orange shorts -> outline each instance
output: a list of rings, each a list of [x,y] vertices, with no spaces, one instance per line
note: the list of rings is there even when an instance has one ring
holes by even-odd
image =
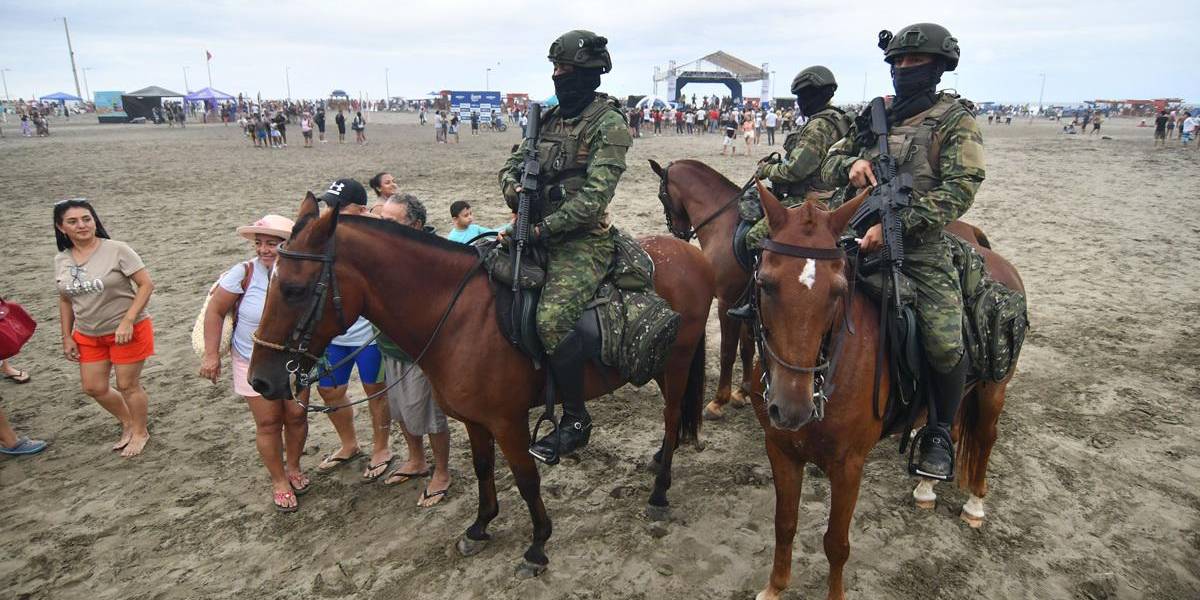
[[[109,361],[113,364],[131,364],[143,361],[154,353],[154,333],[150,318],[146,318],[134,325],[132,338],[127,344],[116,344],[114,334],[99,336],[91,336],[75,331],[72,336],[78,347],[81,363]]]

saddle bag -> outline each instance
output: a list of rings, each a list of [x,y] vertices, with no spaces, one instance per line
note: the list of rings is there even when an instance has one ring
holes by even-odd
[[[596,307],[602,336],[601,362],[618,370],[622,377],[636,386],[642,386],[663,370],[672,345],[678,333],[680,316],[670,308],[667,302],[650,289],[639,291],[620,290],[612,283],[607,282],[601,286],[592,305]]]
[[[746,191],[738,202],[738,213],[741,220],[746,222],[755,223],[759,221],[765,216],[757,186],[752,186]]]
[[[1029,325],[1026,301],[1023,295],[987,277],[979,285],[976,295],[968,300],[964,316],[964,341],[971,359],[972,367],[981,377],[1000,382],[1007,377],[1016,363]]]
[[[611,231],[615,250],[608,277],[618,289],[636,291],[648,289],[653,289],[654,264],[651,258],[636,240],[617,228],[612,226]]]
[[[494,281],[511,288],[513,281],[513,262],[512,255],[513,249],[511,237],[502,242],[495,239],[488,239],[476,242],[475,246],[483,261],[484,267]],[[544,252],[534,244],[527,244],[522,253],[519,288],[524,289],[540,289],[544,285],[546,276]]]

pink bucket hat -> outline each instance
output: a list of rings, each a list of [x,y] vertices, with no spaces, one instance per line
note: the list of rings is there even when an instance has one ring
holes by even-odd
[[[262,234],[281,238],[283,240],[287,240],[290,236],[294,224],[293,220],[279,215],[269,214],[260,219],[251,225],[238,227],[236,231],[241,236],[253,241],[256,234]]]

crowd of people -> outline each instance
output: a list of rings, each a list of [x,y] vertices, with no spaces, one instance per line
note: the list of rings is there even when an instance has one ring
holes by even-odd
[[[1200,149],[1200,113],[1194,116],[1192,112],[1175,110],[1169,111],[1161,110],[1155,120],[1155,146],[1165,147],[1170,139],[1178,139],[1183,147],[1188,147],[1194,139],[1197,142],[1192,149]]]
[[[54,257],[63,357],[78,365],[82,391],[116,420],[121,433],[110,449],[127,458],[141,454],[149,444],[148,407],[150,400],[141,380],[145,361],[155,353],[155,329],[148,309],[155,287],[149,271],[131,244],[111,238],[93,204],[77,197],[55,203],[52,217],[58,252]],[[330,341],[318,369],[321,373],[316,392],[325,407],[347,407],[351,374],[357,370],[364,395],[375,396],[368,402],[372,431],[369,453],[359,442],[351,410],[336,410],[328,414],[340,443],[315,466],[318,471],[333,471],[365,457],[362,481],[398,485],[411,480],[429,479],[416,499],[419,507],[431,507],[443,500],[451,485],[449,466],[450,436],[447,419],[435,401],[431,385],[409,355],[361,316],[346,332]],[[271,503],[281,512],[294,512],[312,483],[300,464],[308,434],[307,390],[294,401],[265,400],[246,382],[249,363],[280,244],[291,235],[293,220],[277,215],[267,215],[232,232],[248,242],[251,256],[227,267],[212,287],[199,319],[203,335],[198,347],[200,376],[217,384],[227,353],[233,393],[243,398],[255,423],[255,444],[271,481]],[[343,213],[385,219],[434,234],[424,204],[412,194],[402,193],[393,174],[381,171],[368,182],[375,198],[370,208],[364,186],[354,179],[338,179],[320,198]],[[462,199],[451,203],[449,240],[464,243],[492,231],[475,224],[470,204]],[[47,442],[17,435],[0,412],[0,454],[20,455],[42,452]],[[29,382],[31,375],[4,361],[0,362],[0,377],[17,384]],[[408,452],[403,461],[398,460],[390,445],[393,427],[402,433]],[[225,340],[222,332],[227,316],[233,324]],[[425,455],[426,439],[432,454],[432,465]]]
[[[750,153],[751,147],[765,142],[769,146],[776,145],[776,133],[784,136],[806,121],[796,110],[780,108],[768,109],[748,104],[738,107],[728,100],[714,100],[710,102],[706,100],[701,106],[687,105],[675,106],[635,106],[625,111],[633,138],[642,137],[644,130],[647,135],[660,136],[666,134],[694,136],[723,133],[722,155],[736,153],[739,140],[744,144],[746,154]]]

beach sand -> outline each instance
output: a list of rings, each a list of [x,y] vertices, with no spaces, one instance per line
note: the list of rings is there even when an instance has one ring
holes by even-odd
[[[726,421],[705,423],[702,450],[683,448],[676,458],[670,523],[649,523],[642,515],[653,477],[645,468],[661,436],[661,399],[655,386],[625,388],[591,405],[598,426],[580,459],[542,468],[544,497],[554,526],[546,575],[519,581],[512,572],[532,533],[529,517],[502,459],[497,467],[501,513],[492,526],[493,544],[476,558],[461,558],[452,546],[476,512],[475,482],[464,428],[452,424],[452,486],[448,499],[432,510],[414,507],[422,484],[359,484],[363,461],[326,475],[314,471],[318,459],[337,445],[327,418],[313,416],[305,462],[315,484],[295,515],[276,514],[256,450],[251,416],[229,387],[227,362],[219,385],[202,380],[188,339],[205,291],[222,271],[250,254],[233,229],[270,212],[293,216],[305,190],[319,191],[338,176],[366,179],[384,169],[427,204],[431,223],[447,233],[450,201],[468,199],[485,227],[507,218],[494,177],[519,132],[463,134],[459,145],[435,145],[432,127],[418,127],[415,115],[371,115],[368,146],[328,144],[302,149],[298,125],[289,128],[293,143],[285,150],[255,150],[234,126],[99,125],[84,117],[53,127],[50,139],[23,139],[10,122],[0,143],[0,232],[4,261],[0,292],[27,307],[42,326],[14,363],[34,376],[25,387],[0,381],[3,408],[19,431],[53,440],[49,450],[36,457],[0,459],[0,597],[21,599],[328,598],[751,598],[768,580],[773,544],[774,493],[760,429],[750,409],[732,410]],[[943,483],[935,511],[915,510],[895,440],[883,440],[870,456],[852,529],[845,585],[852,598],[1200,598],[1200,420],[1192,407],[1200,390],[1200,301],[1198,297],[1200,153],[1152,148],[1152,129],[1114,118],[1103,123],[1106,138],[1059,134],[1055,123],[985,125],[988,178],[965,220],[980,226],[1022,273],[1029,295],[1031,329],[1008,399],[988,477],[987,523],[974,531],[957,518],[966,493]],[[120,431],[113,420],[80,391],[77,367],[61,357],[52,264],[51,202],[72,195],[92,198],[112,236],[140,252],[157,287],[150,308],[157,333],[157,353],[145,366],[152,438],[144,455],[128,461],[107,450]],[[718,135],[637,139],[611,210],[614,222],[638,235],[665,233],[655,177],[645,162],[698,157],[740,183],[753,172],[754,158],[720,156]],[[827,480],[809,476],[802,501],[790,598],[824,597],[827,568],[821,543],[829,496]],[[708,333],[709,398],[716,384],[716,310]],[[369,422],[363,410],[356,417],[361,442],[369,443]]]

